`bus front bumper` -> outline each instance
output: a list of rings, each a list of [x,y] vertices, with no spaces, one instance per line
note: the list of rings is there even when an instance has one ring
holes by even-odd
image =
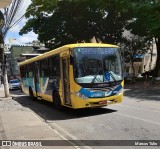
[[[123,91],[121,94],[117,96],[113,96],[102,98],[91,98],[85,99],[85,100],[80,98],[76,96],[72,96],[72,98],[74,101],[76,100],[77,102],[72,102],[75,104],[72,104],[72,108],[76,109],[79,108],[86,108],[97,107],[101,107],[106,106],[108,105],[122,102],[123,98]]]

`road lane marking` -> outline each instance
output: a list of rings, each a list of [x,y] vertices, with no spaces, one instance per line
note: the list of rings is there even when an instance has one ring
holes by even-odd
[[[131,108],[137,109],[150,111],[160,113],[160,111],[152,109],[148,109],[139,107],[136,107],[124,105],[118,105],[121,106]]]
[[[72,142],[70,141],[61,134],[56,130],[54,129],[56,128],[52,128],[52,126],[47,122],[49,121],[44,120],[44,119],[39,117],[35,112],[31,112],[38,120],[43,121],[46,126],[48,126],[49,130],[50,129],[61,138],[64,140],[65,140],[71,144],[75,149],[80,149],[80,147],[76,145]],[[90,149],[92,148],[87,148]],[[62,128],[61,129],[62,131]],[[64,131],[64,130],[63,129],[63,131]],[[76,140],[76,139],[75,138],[75,140]]]
[[[64,134],[71,138],[71,140],[76,140],[74,141],[78,140],[78,142],[82,145],[80,146],[86,149],[92,149],[92,148],[88,146],[79,139],[71,134],[67,131],[61,127],[57,124],[52,121],[48,121],[47,119],[46,123],[47,121],[48,126],[50,126],[52,130],[54,129],[55,130],[56,129],[60,131]],[[65,140],[68,140],[72,145],[73,143],[74,147],[78,149],[79,147],[79,149],[81,148],[67,139]],[[58,131],[57,132],[60,134]]]
[[[159,122],[155,122],[153,121],[140,118],[133,116],[131,116],[126,114],[118,113],[114,113],[118,115],[119,115],[130,118],[134,119],[139,120],[150,123],[157,125],[160,125],[160,123]]]
[[[48,125],[49,130],[50,129],[60,137],[65,140],[69,142],[72,146],[73,147],[76,149],[82,149],[80,148],[89,149],[93,149],[89,146],[88,146],[79,139],[74,136],[65,130],[57,124],[52,121],[47,120],[41,117],[34,112],[32,111],[31,113],[39,120],[43,122],[47,127]],[[74,141],[78,140],[78,143],[79,141],[81,147],[80,147],[71,141],[71,140],[75,140]],[[66,139],[68,138],[62,135],[64,134],[69,137],[72,139],[68,140],[70,139]],[[63,134],[59,133],[62,132]]]
[[[74,148],[79,149],[81,148],[79,147],[67,139],[57,131],[54,129],[49,125],[48,125],[51,130],[63,139],[70,143]]]

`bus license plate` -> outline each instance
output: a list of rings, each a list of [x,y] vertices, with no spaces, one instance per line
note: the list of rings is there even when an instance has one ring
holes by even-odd
[[[107,101],[105,99],[104,101],[100,101],[99,104],[107,104]]]

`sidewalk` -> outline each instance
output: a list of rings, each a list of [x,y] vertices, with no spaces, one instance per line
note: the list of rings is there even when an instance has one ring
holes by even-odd
[[[32,111],[26,107],[24,107],[14,100],[11,99],[13,98],[4,98],[4,91],[2,87],[0,87],[0,140],[27,140],[34,140],[32,141],[41,140],[62,140],[62,146],[52,146],[52,148],[72,149],[76,147],[72,146],[70,146],[72,145],[56,131],[49,126],[44,122]],[[68,144],[68,146],[63,146],[63,143]],[[44,148],[48,148],[50,147],[46,147]]]
[[[2,85],[0,85],[0,99],[3,98],[8,99],[12,99],[12,97],[11,96],[6,98],[5,95],[4,90],[4,86]]]

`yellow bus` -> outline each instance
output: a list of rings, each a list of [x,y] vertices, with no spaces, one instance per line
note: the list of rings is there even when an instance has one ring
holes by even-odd
[[[75,109],[82,108],[100,107],[109,105],[110,104],[122,102],[123,94],[123,89],[124,83],[122,73],[122,59],[119,46],[109,44],[89,43],[79,43],[77,44],[69,44],[53,50],[41,55],[19,63],[19,69],[21,80],[21,87],[23,92],[28,95],[33,99],[46,100],[52,102],[56,109],[61,109],[63,106]]]

